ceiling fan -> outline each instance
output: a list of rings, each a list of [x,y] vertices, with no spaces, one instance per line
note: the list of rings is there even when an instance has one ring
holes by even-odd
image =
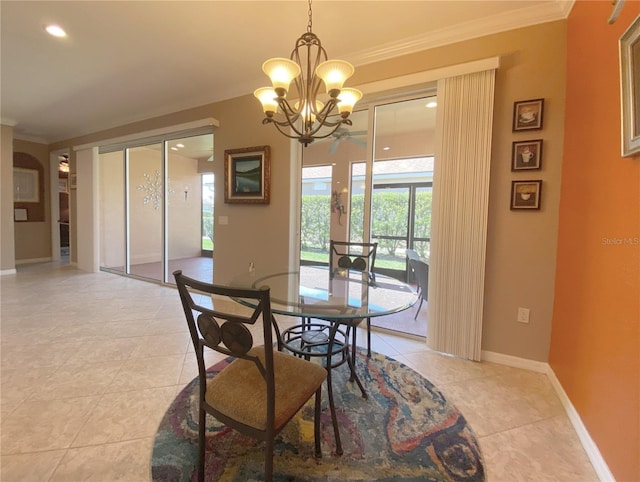
[[[344,140],[357,144],[363,147],[367,144],[366,140],[360,139],[355,136],[359,136],[366,135],[368,131],[350,131],[345,127],[339,127],[332,135],[333,141],[329,148],[329,154],[333,154],[337,149],[340,143]]]

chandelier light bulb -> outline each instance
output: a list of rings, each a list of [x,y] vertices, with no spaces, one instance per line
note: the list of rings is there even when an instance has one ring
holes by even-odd
[[[272,115],[276,112],[278,107],[277,98],[278,96],[275,91],[272,87],[263,87],[254,91],[254,95],[261,103],[263,108],[263,112],[268,115],[270,114]]]
[[[351,114],[356,103],[361,99],[363,95],[361,91],[357,89],[351,88],[345,88],[340,91],[338,98],[339,101],[338,106],[338,110],[340,114]]]
[[[284,97],[288,91],[291,82],[300,74],[301,70],[300,66],[290,59],[282,58],[273,58],[264,62],[262,68],[264,72],[270,79],[274,89],[279,96]]]
[[[316,114],[322,110],[324,106],[323,102],[316,100],[315,103],[315,111],[311,106],[309,101],[304,102],[302,106],[300,101],[296,102],[295,109],[299,112],[301,117],[306,120],[311,120],[309,121],[314,122],[316,118]]]
[[[335,98],[347,79],[353,75],[355,69],[349,62],[338,60],[328,60],[318,65],[315,71],[316,75],[323,80],[328,94]]]

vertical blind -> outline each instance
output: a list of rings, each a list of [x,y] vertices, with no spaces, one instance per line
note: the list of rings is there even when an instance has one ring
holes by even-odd
[[[488,204],[495,69],[438,80],[438,116],[436,132],[437,146],[433,188],[432,220],[427,342],[432,349],[473,360],[480,360],[481,352],[482,324]]]

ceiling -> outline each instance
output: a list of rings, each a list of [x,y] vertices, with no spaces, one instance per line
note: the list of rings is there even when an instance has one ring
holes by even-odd
[[[306,31],[309,12],[305,1],[17,1],[1,0],[0,50],[1,66],[0,116],[3,124],[13,125],[15,137],[46,143],[52,143],[133,122],[250,93],[269,82],[261,70],[262,61],[274,56],[289,57],[296,38]],[[444,44],[519,27],[566,18],[574,0],[353,1],[317,0],[313,4],[313,32],[319,36],[330,57],[351,61],[357,66]],[[58,39],[45,34],[43,25],[56,22],[66,30],[68,38]]]

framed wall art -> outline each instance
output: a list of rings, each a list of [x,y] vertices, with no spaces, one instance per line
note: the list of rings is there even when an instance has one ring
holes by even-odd
[[[512,143],[512,171],[529,170],[537,170],[541,169],[543,139],[536,139],[538,140],[518,141]]]
[[[66,178],[59,178],[58,181],[58,191],[61,192],[68,192],[68,179]]]
[[[245,148],[225,150],[225,192],[225,203],[269,204],[270,200],[270,146],[258,146]]]
[[[44,188],[45,182],[44,168],[42,163],[35,157],[30,154],[22,152],[13,152],[13,184],[14,220],[22,222],[41,222],[45,221],[45,192]]]
[[[13,198],[15,203],[40,203],[39,173],[38,170],[16,167],[13,168]]]
[[[640,15],[622,35],[619,42],[620,54],[620,66],[622,117],[622,157],[628,157],[640,154]]]
[[[542,180],[527,180],[525,181],[512,181],[511,198],[511,210],[517,210],[521,209],[528,210],[540,210],[540,201]]]
[[[530,99],[532,100],[518,101],[514,103],[513,116],[513,132],[519,131],[536,130],[542,129],[543,125],[543,117],[544,99]]]

